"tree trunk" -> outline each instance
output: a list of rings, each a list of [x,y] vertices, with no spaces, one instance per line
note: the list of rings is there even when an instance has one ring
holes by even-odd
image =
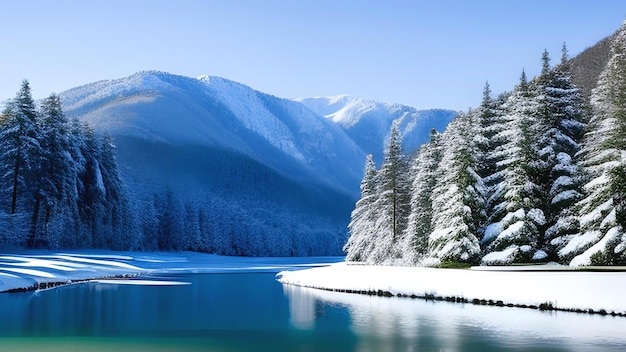
[[[38,242],[42,241],[42,239],[38,239],[37,236],[37,228],[38,218],[40,206],[40,196],[36,196],[35,199],[35,203],[31,220],[30,238],[29,243],[31,247],[39,247],[40,243]]]
[[[11,210],[11,214],[15,214],[16,210],[17,197],[18,179],[18,173],[20,165],[20,155],[18,152],[18,154],[15,165],[13,179],[12,201]]]

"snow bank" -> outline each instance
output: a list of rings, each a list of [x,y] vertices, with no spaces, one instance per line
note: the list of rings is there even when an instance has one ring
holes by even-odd
[[[341,261],[343,257],[264,258],[260,257],[229,257],[189,252],[126,252],[104,251],[74,251],[70,253],[64,253],[44,251],[24,251],[16,253],[0,255],[0,292],[16,290],[48,288],[64,284],[89,280],[93,281],[97,279],[101,283],[156,285],[168,285],[172,282],[141,280],[104,280],[115,277],[129,277],[152,273],[207,273],[230,272],[277,272],[282,270],[321,265]]]
[[[338,263],[330,266],[297,271],[284,271],[277,274],[278,281],[287,284],[334,291],[359,292],[381,292],[390,295],[396,295],[427,297],[457,297],[471,301],[475,299],[499,301],[504,304],[536,306],[547,305],[560,309],[577,309],[612,312],[620,314],[626,313],[626,300],[622,299],[626,288],[626,272],[594,272],[567,269],[556,271],[545,270],[555,267],[538,266],[526,267],[476,267],[471,270],[357,265],[349,263]]]
[[[366,336],[369,343],[356,351],[420,351],[427,350],[452,351],[481,350],[478,343],[475,348],[471,345],[455,344],[461,335],[467,334],[464,329],[468,328],[477,334],[484,334],[497,341],[504,342],[500,349],[509,351],[546,350],[547,345],[542,349],[530,342],[548,341],[552,351],[597,351],[620,350],[626,345],[626,319],[570,314],[566,315],[546,314],[531,310],[517,310],[506,314],[499,309],[488,309],[473,305],[456,306],[449,304],[428,304],[414,300],[395,297],[383,298],[319,290],[288,285],[284,285],[284,290],[290,301],[290,320],[295,327],[305,330],[313,328],[319,316],[320,302],[349,309],[353,331],[360,337]],[[434,345],[423,343],[434,337],[447,342],[447,348],[435,349]],[[419,346],[397,345],[390,344],[391,341],[420,341]],[[371,345],[380,340],[381,345]]]

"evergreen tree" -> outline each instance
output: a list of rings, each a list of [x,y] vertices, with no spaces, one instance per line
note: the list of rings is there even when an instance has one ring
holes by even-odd
[[[403,263],[409,265],[414,265],[420,263],[426,255],[428,250],[428,242],[429,236],[433,229],[432,221],[433,213],[431,195],[435,186],[438,177],[437,170],[442,154],[442,149],[440,141],[441,136],[437,131],[433,129],[430,134],[430,141],[422,146],[412,163],[411,179],[413,180],[411,190],[411,208],[407,228],[405,232],[402,251]]]
[[[136,236],[133,236],[134,230],[130,212],[130,207],[123,182],[117,166],[113,142],[110,135],[106,134],[99,139],[100,147],[96,150],[100,150],[100,155],[97,155],[102,185],[104,190],[103,207],[104,211],[99,214],[103,229],[108,232],[105,247],[113,249],[120,249],[133,248],[139,245],[135,240]]]
[[[373,242],[374,246],[370,252],[368,262],[375,263],[391,262],[397,260],[400,255],[400,239],[406,227],[410,210],[410,184],[408,178],[408,160],[402,152],[401,138],[398,123],[394,122],[391,129],[389,141],[385,151],[385,157],[379,173],[379,181],[375,206],[378,217],[375,224],[375,237]]]
[[[581,198],[582,186],[579,176],[581,172],[575,157],[580,150],[580,143],[586,119],[585,114],[584,99],[580,90],[572,83],[566,47],[564,44],[560,63],[545,81],[545,85],[540,87],[543,91],[544,114],[542,118],[546,127],[543,135],[540,139],[543,143],[540,147],[543,152],[542,158],[545,163],[545,181],[542,186],[546,197],[545,202],[546,228],[543,240],[538,246],[549,255],[549,260],[558,260],[556,246],[558,248],[563,239],[578,232],[578,217],[573,205]]]
[[[605,265],[626,264],[626,237],[624,229],[624,190],[626,183],[624,172],[626,149],[626,88],[626,22],[624,22],[613,38],[611,45],[611,55],[606,67],[600,76],[597,86],[594,90],[591,98],[592,116],[585,134],[581,154],[581,163],[587,178],[584,187],[584,196],[577,205],[580,217],[580,234],[572,235],[558,253],[573,265],[601,264]]]
[[[26,201],[32,195],[31,182],[35,178],[39,163],[40,148],[37,124],[37,112],[28,81],[24,80],[14,100],[9,101],[3,114],[5,118],[2,124],[2,130],[0,134],[0,141],[2,149],[2,163],[6,168],[2,175],[4,188],[9,191],[9,213],[14,214],[19,210],[18,198],[23,195]],[[30,209],[33,204],[21,204],[23,210]]]
[[[483,189],[483,183],[481,178],[474,170],[477,163],[476,158],[476,146],[473,142],[474,132],[476,128],[472,123],[476,120],[469,114],[461,114],[451,123],[443,134],[441,142],[443,151],[442,158],[437,170],[438,180],[432,194],[433,230],[429,236],[429,242],[428,257],[436,258],[442,261],[474,262],[478,260],[481,252],[479,239],[481,235],[479,225],[484,208]]]
[[[497,122],[499,128],[497,132],[493,137],[495,147],[486,157],[494,162],[496,166],[495,172],[486,178],[491,181],[488,194],[486,201],[487,211],[487,220],[485,226],[485,232],[482,241],[483,245],[488,245],[492,243],[497,236],[502,232],[502,221],[508,213],[507,209],[509,201],[507,191],[510,180],[506,177],[512,174],[506,170],[519,162],[520,152],[519,143],[520,133],[518,121],[515,114],[512,114],[513,106],[517,106],[519,101],[528,97],[528,84],[525,72],[523,70],[520,79],[520,83],[509,97],[502,104],[502,110]]]
[[[39,114],[40,155],[39,176],[34,182],[35,194],[35,204],[31,224],[31,235],[33,242],[45,244],[49,246],[59,246],[57,234],[53,234],[54,239],[50,238],[49,228],[51,221],[56,216],[71,216],[66,212],[66,208],[71,208],[77,197],[75,183],[77,175],[70,152],[70,138],[69,123],[62,110],[59,97],[53,94],[42,102]]]
[[[489,148],[483,155],[484,163],[491,166],[488,172],[483,172],[484,196],[485,203],[484,216],[485,220],[482,226],[482,230],[481,247],[488,243],[491,235],[489,225],[502,219],[505,213],[503,205],[503,196],[506,189],[506,183],[503,178],[503,171],[507,166],[507,162],[510,157],[511,147],[511,138],[510,133],[516,133],[510,129],[513,127],[509,118],[509,114],[505,111],[506,104],[511,94],[509,93],[503,93],[493,102],[494,106],[493,115],[491,119],[490,131]],[[527,84],[525,72],[522,72],[521,81]]]
[[[85,126],[84,133],[85,137],[81,152],[85,159],[83,171],[79,176],[81,188],[79,193],[78,206],[80,213],[81,221],[84,227],[84,232],[82,241],[86,246],[94,248],[103,248],[105,243],[103,239],[100,235],[100,224],[98,220],[98,215],[104,212],[103,208],[105,192],[99,161],[96,157],[99,153],[97,139],[92,129]]]
[[[181,241],[183,225],[182,210],[182,206],[172,190],[167,190],[164,199],[162,199],[158,208],[159,210],[159,222],[158,245],[160,250],[180,250],[179,245],[182,245]],[[235,250],[232,254],[235,255],[242,255]],[[232,246],[238,245],[233,241]],[[234,218],[232,224],[235,224]]]
[[[28,241],[30,245],[34,245],[33,230],[33,225],[40,201],[40,195],[36,186],[39,177],[42,154],[35,102],[32,98],[29,82],[24,80],[15,98],[7,103],[3,113],[4,117],[0,127],[0,164],[2,168],[0,175],[1,188],[5,193],[3,199],[7,213],[11,214],[9,221],[15,232],[15,240],[19,242]]]
[[[346,253],[346,261],[364,261],[368,256],[367,250],[369,250],[371,242],[374,240],[373,230],[375,221],[377,217],[375,210],[374,204],[376,200],[378,175],[372,154],[368,154],[366,159],[364,175],[360,186],[361,192],[361,197],[357,202],[355,208],[351,214],[351,220],[348,226],[350,236],[343,249]]]
[[[476,171],[482,178],[486,178],[496,173],[496,166],[493,159],[488,158],[488,154],[495,148],[497,144],[494,136],[498,133],[499,123],[498,125],[499,114],[496,101],[491,96],[490,84],[486,82],[483,92],[483,96],[482,101],[478,109],[470,114],[476,120],[475,125],[475,134],[473,137],[473,143],[476,144],[476,150],[478,153],[475,158],[477,163],[475,166]]]
[[[506,114],[501,118],[504,128],[494,137],[504,142],[493,152],[497,154],[501,182],[496,185],[492,200],[494,211],[486,227],[483,241],[487,253],[483,259],[484,264],[498,264],[530,261],[536,254],[537,244],[541,235],[541,227],[546,223],[541,204],[541,187],[536,183],[538,157],[535,143],[537,132],[535,92],[526,80],[526,75],[522,72],[520,83],[509,97],[505,105]]]
[[[129,203],[118,171],[111,139],[97,135],[89,128],[75,119],[70,122],[64,115],[59,97],[53,94],[42,101],[38,111],[32,98],[29,83],[24,80],[16,98],[8,102],[0,120],[0,188],[3,192],[0,202],[8,220],[2,230],[13,232],[12,243],[32,247],[104,247],[116,249],[137,248],[133,217],[129,210]]]

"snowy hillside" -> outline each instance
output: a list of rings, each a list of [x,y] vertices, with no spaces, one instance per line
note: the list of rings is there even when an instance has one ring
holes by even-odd
[[[374,159],[378,164],[382,159],[382,153],[385,143],[388,139],[392,121],[399,120],[403,146],[406,153],[411,153],[429,140],[429,133],[433,128],[440,132],[444,130],[450,121],[458,114],[454,111],[440,109],[420,110],[407,106],[351,97],[346,95],[339,96],[328,97],[299,98],[295,100],[300,102],[316,113],[322,115],[338,124],[366,153],[374,155]]]
[[[313,176],[314,181],[353,191],[357,188],[364,154],[339,128],[292,101],[271,96],[254,90],[246,86],[223,78],[203,76],[197,79],[160,72],[141,72],[128,77],[116,80],[102,81],[76,88],[62,94],[65,109],[70,116],[78,116],[99,130],[105,130],[113,135],[138,138],[146,141],[179,145],[208,146],[224,148],[244,154],[289,176],[296,178]]]
[[[442,130],[455,115],[451,110],[418,111],[409,107],[362,100],[346,96],[298,101],[278,98],[224,78],[204,76],[193,78],[148,70],[121,79],[100,81],[72,89],[61,94],[64,109],[69,117],[76,117],[90,125],[98,132],[108,132],[116,145],[120,170],[130,194],[135,248],[194,250],[230,255],[339,255],[347,237],[347,225],[358,194],[366,153],[374,153],[379,161],[392,121],[399,120],[407,150],[416,148],[427,140],[431,128]]]
[[[125,78],[98,82],[75,88],[61,94],[67,116],[77,116],[99,131],[111,134],[116,145],[121,172],[131,195],[137,226],[143,237],[142,246],[148,249],[186,249],[228,254],[257,255],[290,255],[339,254],[346,237],[346,225],[357,195],[365,154],[336,124],[312,112],[299,103],[258,92],[244,85],[221,78],[204,76],[197,79],[158,72],[141,72]]]

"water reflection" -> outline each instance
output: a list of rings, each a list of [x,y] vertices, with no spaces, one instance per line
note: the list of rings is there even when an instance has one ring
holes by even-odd
[[[292,326],[302,329],[312,329],[316,324],[316,307],[328,305],[342,306],[349,311],[352,331],[357,335],[357,347],[359,351],[403,351],[424,350],[462,351],[515,350],[588,351],[623,350],[626,346],[626,318],[567,313],[549,313],[525,309],[490,307],[392,297],[392,298],[332,292],[284,285],[284,291],[290,301],[290,318]]]
[[[290,285],[283,285],[284,292],[289,298],[290,323],[297,329],[308,330],[313,329],[315,325],[315,314],[316,309],[315,305],[316,299],[311,290],[306,288]]]

